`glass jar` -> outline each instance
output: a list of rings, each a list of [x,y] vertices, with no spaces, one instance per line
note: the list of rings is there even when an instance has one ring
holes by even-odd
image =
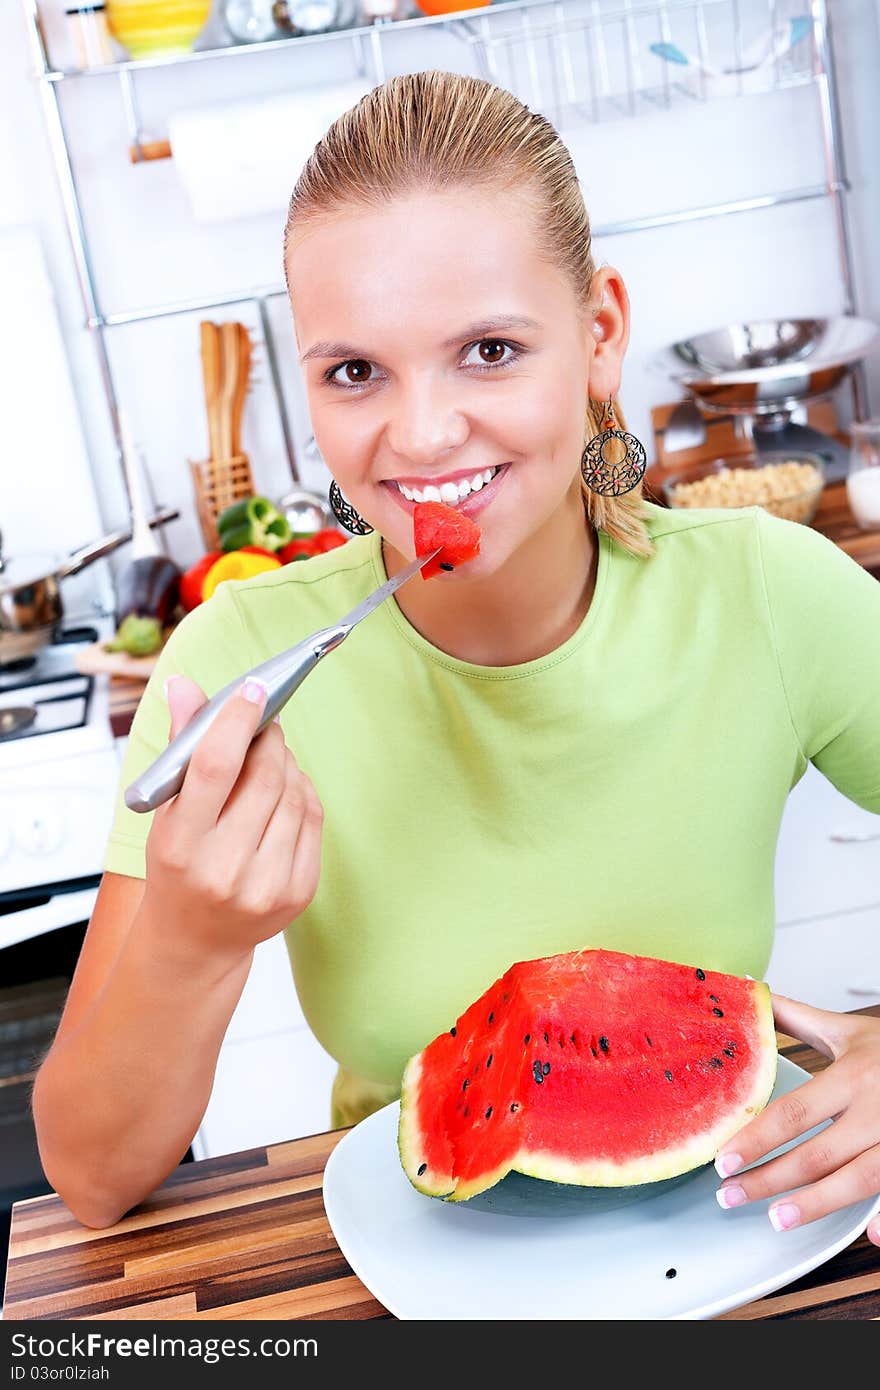
[[[68,26],[75,48],[77,63],[80,70],[103,66],[114,61],[112,43],[107,25],[106,6],[103,0],[97,2],[70,6],[65,11]]]
[[[854,517],[860,528],[867,530],[880,530],[880,417],[863,422],[852,424],[850,428],[850,452],[847,482],[847,498]]]
[[[224,0],[221,9],[222,18],[231,37],[237,43],[252,43],[265,42],[282,36],[274,15],[275,0]]]

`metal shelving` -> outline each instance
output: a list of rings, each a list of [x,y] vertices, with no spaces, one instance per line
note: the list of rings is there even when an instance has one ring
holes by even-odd
[[[117,393],[105,336],[114,328],[158,318],[249,303],[257,307],[286,451],[293,478],[299,475],[268,308],[269,301],[286,293],[283,284],[249,286],[217,295],[151,305],[106,307],[101,304],[60,94],[66,82],[116,81],[129,140],[136,159],[143,138],[137,86],[157,69],[237,60],[334,44],[350,48],[356,71],[378,85],[388,76],[387,46],[399,33],[442,30],[455,36],[475,73],[513,90],[527,104],[544,112],[563,131],[580,122],[598,123],[667,110],[678,104],[699,105],[716,98],[766,93],[811,84],[817,97],[825,178],[821,183],[691,207],[594,227],[596,239],[815,199],[832,201],[845,314],[857,313],[845,194],[847,190],[827,0],[805,0],[801,15],[792,14],[793,0],[769,0],[744,8],[745,0],[540,0],[514,0],[467,13],[378,22],[372,26],[150,59],[123,61],[81,71],[61,69],[51,64],[35,0],[23,2],[87,325],[92,332],[120,460],[122,455]],[[755,17],[769,34],[783,37],[755,62]],[[852,375],[856,419],[864,417],[864,376],[859,370]]]

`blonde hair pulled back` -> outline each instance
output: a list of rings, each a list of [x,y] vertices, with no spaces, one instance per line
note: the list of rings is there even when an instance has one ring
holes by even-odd
[[[530,195],[537,212],[541,253],[568,275],[586,313],[594,274],[589,218],[571,157],[552,124],[527,108],[512,93],[483,79],[441,71],[425,71],[398,76],[373,89],[332,124],[305,164],[291,196],[284,238],[285,275],[288,249],[295,231],[346,206],[378,207],[395,197],[424,188],[442,190],[458,187],[520,188]],[[636,556],[649,556],[654,550],[645,526],[642,485],[620,498],[598,496],[582,484],[585,507],[591,523]],[[586,401],[584,444],[600,431],[604,402]],[[617,400],[614,409],[621,430],[627,427]]]

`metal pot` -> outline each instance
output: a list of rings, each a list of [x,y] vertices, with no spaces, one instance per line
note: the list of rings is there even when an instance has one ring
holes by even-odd
[[[76,573],[131,540],[131,530],[113,532],[72,552],[63,560],[52,554],[33,554],[4,558],[0,532],[0,665],[19,660],[52,641],[64,613],[59,581]],[[179,516],[179,511],[164,508],[149,523],[151,527],[163,525]]]

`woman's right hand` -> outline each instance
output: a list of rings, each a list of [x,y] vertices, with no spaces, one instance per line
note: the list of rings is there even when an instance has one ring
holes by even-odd
[[[275,720],[253,738],[265,705],[265,692],[258,684],[256,703],[241,692],[229,700],[195,748],[180,792],[156,810],[146,845],[146,876],[143,906],[159,929],[172,931],[177,944],[233,961],[250,953],[258,943],[277,934],[304,911],[316,893],[319,880],[323,809],[311,780],[299,768]],[[169,678],[167,691],[171,720],[169,741],[186,726],[207,698],[196,683],[183,675]]]

